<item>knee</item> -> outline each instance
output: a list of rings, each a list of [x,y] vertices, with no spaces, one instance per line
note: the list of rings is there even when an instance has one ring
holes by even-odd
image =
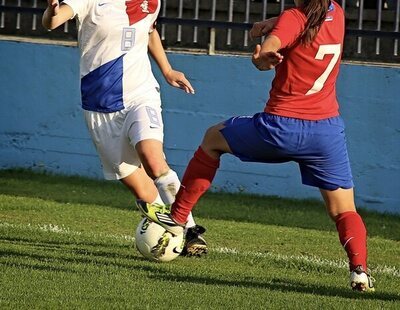
[[[334,221],[335,221],[338,216],[343,213],[351,211],[356,212],[356,209],[354,203],[349,203],[347,204],[339,204],[341,205],[331,204],[327,205],[327,212],[330,218]]]
[[[339,188],[339,189],[331,191],[325,190],[321,190],[321,192],[325,202],[326,208],[328,214],[334,221],[338,215],[342,213],[356,210],[354,199],[353,189],[343,189]]]
[[[216,127],[217,126],[212,126],[207,129],[204,135],[202,143],[204,145],[210,145],[213,140],[213,136],[215,135]]]
[[[217,147],[216,146],[217,142],[218,144],[218,139],[221,134],[220,131],[224,126],[222,124],[218,124],[213,126],[212,126],[207,129],[202,142],[201,147],[202,147],[204,151],[215,151]]]
[[[162,174],[167,172],[169,168],[165,160],[163,153],[154,150],[150,148],[145,149],[141,148],[137,150],[138,154],[143,167],[147,175],[153,180],[162,175]]]
[[[333,210],[328,208],[327,210],[328,216],[329,216],[331,220],[335,222],[337,217],[339,214],[337,210]]]
[[[169,168],[166,162],[163,150],[163,146],[161,142],[154,140],[148,139],[150,140],[145,140],[137,143],[135,147],[138,155],[145,171],[148,176],[153,180],[164,174],[168,172]]]

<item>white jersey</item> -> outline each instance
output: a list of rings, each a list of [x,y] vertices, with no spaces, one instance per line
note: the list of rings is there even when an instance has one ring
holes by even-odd
[[[160,86],[152,73],[148,51],[149,33],[152,31],[160,9],[160,0],[64,0],[64,4],[70,5],[77,21],[78,35],[78,43],[81,54],[80,66],[82,106],[85,110],[107,113],[119,111],[133,104],[133,100],[138,96]]]

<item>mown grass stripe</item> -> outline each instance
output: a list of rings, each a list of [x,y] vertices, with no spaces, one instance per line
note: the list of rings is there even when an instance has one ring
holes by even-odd
[[[348,267],[346,260],[334,260],[322,259],[314,256],[298,255],[285,255],[277,253],[265,253],[250,251],[244,251],[242,252],[235,248],[219,247],[211,247],[211,250],[221,254],[227,254],[248,257],[267,258],[285,262],[292,262],[307,263],[319,267],[327,266],[339,269],[347,269]],[[67,227],[51,224],[31,225],[33,224],[15,224],[4,222],[0,222],[0,228],[11,228],[34,231],[38,231],[77,236],[87,235],[99,238],[108,238],[118,240],[134,242],[135,238],[133,236],[125,235],[86,233],[74,231]],[[385,274],[400,278],[400,270],[393,266],[379,265],[375,265],[372,269],[373,274]]]

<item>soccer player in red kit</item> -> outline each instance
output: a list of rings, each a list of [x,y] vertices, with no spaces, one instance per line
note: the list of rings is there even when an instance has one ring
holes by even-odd
[[[299,165],[303,184],[319,188],[325,203],[329,215],[335,221],[340,241],[347,253],[350,271],[350,284],[353,289],[360,291],[374,291],[372,279],[367,272],[367,259],[366,228],[355,208],[352,175],[347,151],[343,120],[340,116],[335,87],[339,69],[345,31],[343,10],[336,2],[327,0],[295,0],[296,7],[283,11],[277,19],[256,23],[250,33],[254,36],[265,35],[269,24],[274,26],[261,46],[257,44],[252,58],[253,64],[260,70],[269,70],[275,68],[276,73],[273,81],[269,99],[263,112],[250,116],[233,117],[208,129],[200,146],[191,160],[185,172],[180,189],[170,211],[153,204],[139,203],[138,207],[147,217],[161,225],[171,232],[177,234],[181,232],[187,216],[203,193],[207,191],[218,169],[221,155],[225,153],[233,154],[243,161],[274,163],[294,161]]]

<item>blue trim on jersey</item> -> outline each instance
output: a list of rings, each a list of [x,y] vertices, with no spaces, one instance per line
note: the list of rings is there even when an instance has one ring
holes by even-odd
[[[312,121],[278,116],[262,112],[251,116],[233,117],[225,122],[225,127],[221,131],[234,155],[243,161],[271,163],[281,163],[294,161],[299,164],[303,184],[329,190],[334,190],[340,188],[348,189],[353,187],[352,175],[347,151],[343,120],[339,116],[316,121]]]
[[[123,98],[123,55],[99,67],[88,74],[81,79],[81,85],[82,107],[83,109],[91,111],[107,113],[119,111],[124,109]]]

